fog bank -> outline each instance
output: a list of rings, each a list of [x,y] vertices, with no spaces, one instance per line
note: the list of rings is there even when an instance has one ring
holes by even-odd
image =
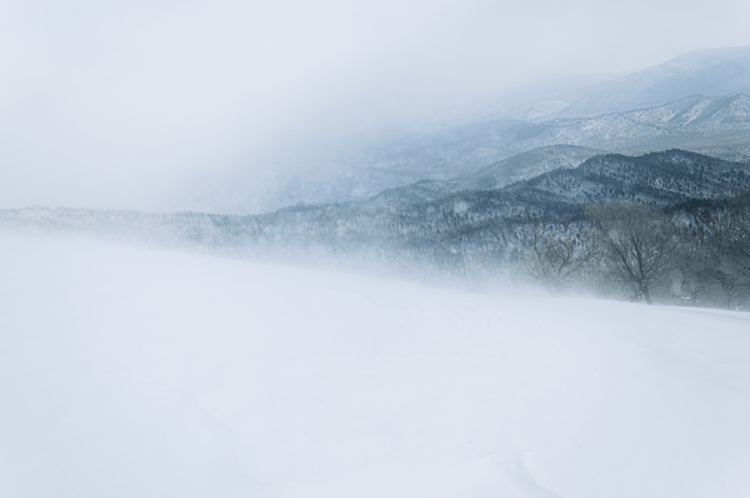
[[[520,5],[508,2],[380,2],[376,4],[334,1],[314,2],[155,2],[99,3],[77,0],[62,3],[45,0],[23,2],[10,0],[0,4],[0,162],[4,178],[0,190],[1,208],[16,208],[34,204],[175,211],[193,205],[201,185],[220,175],[242,175],[255,196],[280,175],[337,161],[336,151],[351,142],[361,143],[416,130],[432,130],[477,117],[518,102],[518,92],[530,83],[583,74],[601,74],[641,69],[694,49],[748,44],[745,27],[749,7],[742,2],[642,2],[614,5],[584,0],[562,4],[540,1]],[[321,142],[335,153],[306,160],[312,146]],[[288,150],[302,148],[289,159]]]

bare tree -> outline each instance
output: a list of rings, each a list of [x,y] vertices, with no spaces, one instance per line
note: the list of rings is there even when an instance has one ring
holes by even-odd
[[[564,290],[572,285],[574,279],[580,275],[591,255],[581,231],[576,229],[572,230],[557,225],[529,225],[530,245],[523,258],[522,263],[524,272],[553,290],[558,291]]]
[[[675,254],[679,246],[677,227],[672,218],[659,210],[651,209],[641,204],[618,203],[613,205],[598,204],[590,206],[586,213],[589,219],[595,223],[591,233],[592,241],[596,246],[607,276],[614,279],[631,292],[631,298],[635,300],[642,298],[649,304],[653,303],[654,289],[669,285],[669,273],[673,267]]]

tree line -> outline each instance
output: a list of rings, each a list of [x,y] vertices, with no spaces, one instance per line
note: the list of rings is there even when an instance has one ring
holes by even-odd
[[[665,209],[649,207],[643,204],[624,202],[592,205],[587,208],[584,221],[562,224],[529,223],[525,235],[526,249],[515,266],[525,275],[556,291],[583,289],[651,304],[658,303],[750,310],[750,187],[745,187],[734,196],[726,200],[693,199]]]

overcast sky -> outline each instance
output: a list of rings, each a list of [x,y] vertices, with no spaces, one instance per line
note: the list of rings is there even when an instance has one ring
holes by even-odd
[[[456,115],[475,104],[502,96],[532,81],[575,75],[631,71],[645,68],[694,49],[750,44],[750,1],[633,0],[607,3],[600,0],[544,1],[303,1],[51,0],[0,0],[0,209],[36,204],[112,208],[158,209],[161,192],[188,177],[242,167],[264,179],[270,166],[259,159],[269,143],[300,137],[307,139],[415,126]]]

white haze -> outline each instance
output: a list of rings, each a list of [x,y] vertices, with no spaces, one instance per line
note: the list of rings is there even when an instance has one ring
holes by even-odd
[[[465,293],[384,280],[75,240],[12,237],[3,233],[0,246],[0,496],[19,498],[179,497],[330,498],[451,498],[455,497],[566,498],[742,498],[750,496],[750,314],[575,299],[541,299]]]
[[[165,210],[179,209],[200,194],[200,183],[237,170],[260,192],[279,174],[293,174],[309,148],[321,143],[335,151],[337,146],[410,131],[439,128],[478,115],[487,103],[513,104],[513,96],[531,83],[581,75],[638,70],[694,49],[750,44],[746,28],[750,5],[739,1],[700,2],[670,1],[596,2],[592,0],[513,2],[470,1],[360,2],[329,1],[239,2],[233,1],[189,2],[136,0],[127,2],[1,0],[0,9],[0,208],[15,208],[33,204]]]

